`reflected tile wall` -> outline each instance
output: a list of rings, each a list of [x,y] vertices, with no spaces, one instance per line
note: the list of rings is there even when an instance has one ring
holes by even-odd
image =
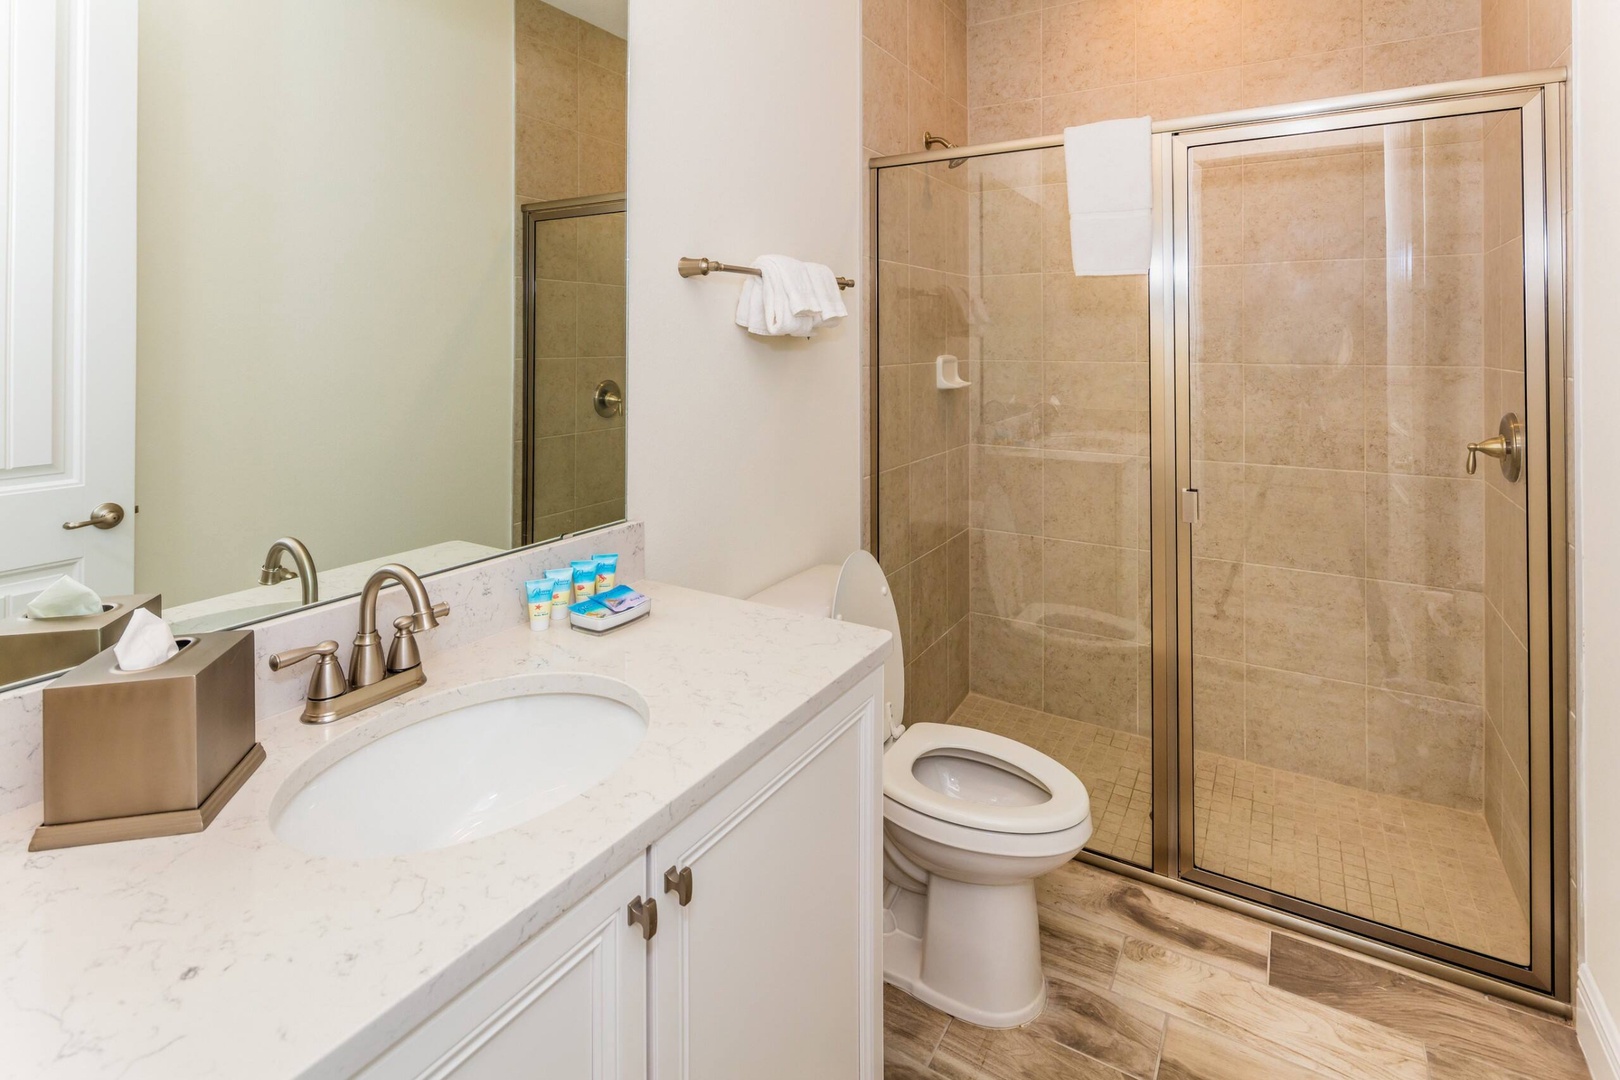
[[[624,414],[605,419],[595,413],[595,386],[608,378],[627,388],[624,340],[625,303],[624,212],[536,222],[537,277],[536,286],[534,417],[535,537],[546,538],[593,527],[624,518],[625,482]]]
[[[625,265],[624,214],[549,221],[539,224],[535,339],[537,347],[535,398],[535,537],[550,537],[624,518],[624,418],[600,419],[591,404],[595,386],[605,378],[626,386],[624,337]],[[627,42],[611,33],[538,0],[516,0],[515,188],[517,205],[624,191],[625,182]],[[515,290],[521,372],[523,243],[518,236]],[[524,449],[518,415],[513,450],[520,463]],[[523,522],[514,520],[514,543],[520,539]],[[522,513],[521,493],[514,500],[515,517]]]

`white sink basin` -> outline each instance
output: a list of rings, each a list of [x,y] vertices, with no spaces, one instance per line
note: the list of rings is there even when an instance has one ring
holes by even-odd
[[[460,705],[414,720],[373,742],[364,731],[354,733],[355,748],[311,777],[304,768],[291,777],[271,808],[271,826],[280,839],[310,854],[343,858],[392,856],[441,848],[481,838],[526,822],[564,803],[611,775],[638,745],[647,730],[645,711],[627,702],[640,699],[629,687],[604,678],[596,681],[623,689],[625,701],[597,693],[543,692]]]

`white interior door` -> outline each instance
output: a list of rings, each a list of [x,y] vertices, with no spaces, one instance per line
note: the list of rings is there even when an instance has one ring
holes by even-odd
[[[0,0],[3,71],[0,78],[0,124],[4,125],[0,267],[5,289],[0,338],[0,617],[17,613],[42,587],[66,573],[105,594],[128,593],[134,586],[135,277],[137,0]],[[63,523],[86,520],[101,503],[116,503],[126,515],[116,527],[65,529]]]

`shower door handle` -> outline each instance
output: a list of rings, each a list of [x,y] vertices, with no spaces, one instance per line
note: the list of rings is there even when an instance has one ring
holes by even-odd
[[[1470,476],[1476,473],[1478,455],[1482,454],[1499,460],[1503,475],[1510,483],[1518,481],[1522,471],[1524,443],[1523,427],[1515,414],[1507,413],[1501,418],[1498,435],[1467,445],[1466,471]]]

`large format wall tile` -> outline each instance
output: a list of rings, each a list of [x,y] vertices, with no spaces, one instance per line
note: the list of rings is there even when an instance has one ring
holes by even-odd
[[[1245,694],[1246,759],[1257,763],[1359,787],[1367,785],[1367,691],[1364,685],[1251,666],[1246,671]]]

